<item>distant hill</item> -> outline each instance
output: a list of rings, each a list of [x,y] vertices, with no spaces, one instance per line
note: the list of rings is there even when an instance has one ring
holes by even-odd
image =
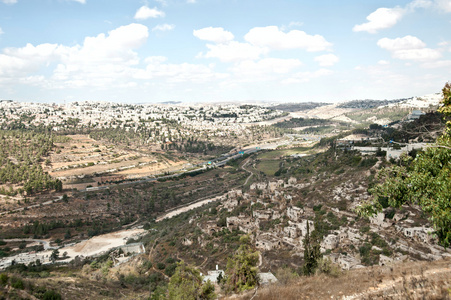
[[[180,101],[167,101],[163,102],[160,102],[160,104],[179,104],[183,102]]]
[[[271,107],[269,108],[280,110],[287,112],[292,112],[310,110],[319,107],[331,104],[329,103],[315,102],[306,102],[302,103],[289,103],[279,104]]]
[[[338,105],[337,108],[343,108],[362,109],[367,109],[379,107],[397,103],[407,100],[407,98],[403,99],[389,100],[354,100]]]

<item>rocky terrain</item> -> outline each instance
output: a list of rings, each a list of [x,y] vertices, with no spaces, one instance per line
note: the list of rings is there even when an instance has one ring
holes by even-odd
[[[370,188],[381,182],[376,175],[383,168],[396,164],[396,158],[388,155],[396,151],[414,156],[419,150],[412,146],[436,138],[443,125],[435,115],[422,113],[415,115],[407,104],[422,101],[431,105],[434,97],[406,99],[393,105],[397,107],[372,107],[362,110],[360,101],[351,107],[338,108],[334,105],[313,105],[276,121],[278,126],[264,125],[265,134],[258,135],[256,127],[226,121],[225,127],[247,126],[249,134],[259,142],[263,136],[267,143],[235,148],[234,153],[210,157],[208,153],[192,155],[184,152],[186,140],[165,140],[159,149],[139,142],[112,147],[114,142],[80,132],[75,136],[71,131],[68,139],[59,139],[49,156],[41,159],[43,169],[65,181],[64,191],[54,192],[43,191],[35,195],[2,196],[2,212],[0,249],[2,268],[7,268],[7,285],[1,285],[1,292],[7,295],[35,295],[27,284],[45,285],[47,289],[57,290],[67,299],[85,297],[90,292],[93,299],[113,299],[120,290],[124,299],[138,299],[164,291],[180,260],[193,265],[204,274],[225,268],[230,257],[240,246],[240,238],[249,235],[251,248],[259,251],[257,268],[265,281],[273,275],[283,285],[302,273],[306,238],[313,234],[321,252],[323,262],[333,270],[328,273],[353,283],[353,278],[366,277],[370,283],[360,287],[341,289],[333,278],[321,279],[330,282],[331,289],[319,296],[339,296],[345,299],[362,299],[387,295],[395,297],[408,284],[416,292],[417,279],[432,286],[439,283],[432,274],[449,272],[440,262],[450,260],[451,252],[439,244],[427,214],[415,205],[392,208],[382,201],[383,211],[368,219],[357,214],[356,207],[372,198]],[[434,262],[438,267],[422,273],[416,269],[404,277],[393,271],[394,266],[416,263],[419,267],[422,261]],[[261,288],[257,294],[242,294],[244,298],[272,299],[274,290]],[[118,232],[137,227],[141,234],[126,241]],[[314,299],[312,292],[300,287],[304,284],[293,283],[291,293],[304,293]],[[188,174],[188,161],[205,165],[201,170]],[[26,282],[23,289],[11,288],[14,276]],[[171,172],[171,166],[178,176],[147,177],[158,172]],[[261,122],[269,122],[264,109],[254,109]],[[122,182],[126,176],[145,177],[146,180]],[[372,126],[351,130],[354,124],[368,124]],[[220,296],[226,295],[220,284],[215,286]],[[392,126],[374,124],[388,121],[397,123]],[[320,117],[314,121],[305,118],[304,114]],[[388,145],[388,140],[409,145]],[[215,165],[222,158],[231,157],[219,166]],[[416,128],[424,128],[430,135],[424,135]],[[58,286],[62,282],[71,282],[67,288]],[[237,140],[235,145],[245,146],[244,141]],[[107,176],[101,172],[116,169]],[[409,123],[399,123],[399,119],[413,121]],[[74,272],[68,275],[65,264]],[[424,295],[436,295],[423,290]],[[227,134],[227,138],[233,139],[233,134]],[[42,280],[51,277],[47,284]]]

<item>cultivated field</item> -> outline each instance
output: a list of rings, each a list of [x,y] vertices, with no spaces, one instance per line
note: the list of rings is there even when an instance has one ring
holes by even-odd
[[[66,143],[56,143],[56,150],[50,155],[49,162],[44,165],[45,170],[53,177],[58,178],[63,181],[64,188],[75,188],[79,189],[111,182],[153,175],[176,170],[181,168],[188,162],[185,160],[180,160],[175,157],[168,158],[161,153],[155,152],[151,152],[150,149],[132,149],[114,145],[92,139],[87,135],[82,135],[70,135],[71,140]]]

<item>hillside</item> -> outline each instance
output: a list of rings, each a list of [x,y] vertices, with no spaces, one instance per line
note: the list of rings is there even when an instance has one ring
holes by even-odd
[[[285,282],[261,287],[256,291],[252,291],[238,296],[226,297],[222,299],[238,299],[242,300],[249,299],[271,300],[282,299],[348,299],[430,299],[440,300],[451,299],[451,259],[431,262],[401,263],[388,266],[366,268],[348,271],[337,276],[317,275],[310,277],[292,278],[288,277]]]
[[[215,156],[214,151],[230,151],[223,142],[208,150],[208,133],[197,132],[198,139],[175,138],[157,151],[157,144],[145,145],[143,137],[127,129],[133,127],[133,121],[121,130],[95,128],[64,128],[65,132],[38,135],[36,124],[28,123],[21,129],[15,129],[14,144],[27,143],[34,136],[51,136],[47,151],[32,158],[41,164],[44,171],[64,181],[63,191],[38,190],[33,194],[22,194],[19,189],[1,197],[0,267],[4,270],[2,289],[3,297],[42,298],[45,291],[53,291],[68,299],[80,298],[103,299],[115,298],[138,299],[152,295],[156,300],[165,293],[180,260],[194,266],[204,275],[218,267],[225,270],[229,259],[241,245],[240,238],[248,234],[251,249],[258,252],[258,272],[272,272],[282,284],[303,274],[307,225],[314,236],[326,265],[338,278],[315,277],[330,282],[332,294],[350,295],[368,291],[371,285],[352,286],[353,278],[375,276],[367,274],[377,266],[406,266],[424,261],[433,261],[438,264],[451,256],[450,250],[441,247],[427,215],[415,205],[392,208],[382,201],[383,211],[370,219],[359,216],[354,209],[372,197],[368,190],[380,182],[376,174],[383,168],[398,164],[396,159],[388,156],[396,150],[401,153],[405,143],[411,145],[435,139],[444,128],[441,115],[428,113],[411,122],[400,122],[392,126],[372,125],[363,129],[370,115],[382,119],[398,118],[410,112],[411,108],[394,109],[379,107],[365,110],[344,108],[328,112],[329,117],[322,119],[295,117],[265,127],[242,125],[251,139],[244,141],[234,137],[235,123],[229,123],[214,135],[222,134],[238,146],[232,151]],[[295,293],[314,293],[313,278],[302,278],[290,287],[277,286],[282,294],[296,287]],[[11,166],[22,157],[15,147],[4,156]],[[387,273],[381,268],[381,280],[393,277],[398,280],[398,273]],[[241,106],[236,111],[251,114],[253,107]],[[177,127],[176,123],[149,120],[167,125],[166,130]],[[223,285],[216,285],[216,293],[223,296],[226,290]],[[338,287],[339,278],[350,282],[349,286]],[[7,121],[3,126],[9,128],[17,123]],[[419,150],[405,153],[414,157]],[[267,299],[263,288],[257,292]],[[349,124],[339,118],[355,120]],[[319,112],[327,106],[313,108]],[[436,283],[431,276],[429,286]],[[350,271],[338,274],[338,269]],[[311,290],[301,290],[311,284]]]

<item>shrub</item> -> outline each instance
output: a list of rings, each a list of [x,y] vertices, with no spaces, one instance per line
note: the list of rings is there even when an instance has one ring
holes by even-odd
[[[299,276],[296,272],[287,267],[283,268],[278,268],[275,275],[278,280],[279,283],[285,285],[296,280]]]
[[[171,278],[168,287],[169,299],[215,299],[216,297],[213,284],[209,281],[205,283],[202,282],[202,277],[197,269],[191,266],[186,265],[183,261],[177,265],[177,267],[174,274]]]
[[[11,281],[10,279],[11,285],[12,287],[18,289],[24,289],[24,284],[22,280],[22,279],[15,277],[11,277]]]
[[[174,274],[177,267],[177,265],[178,264],[174,263],[169,265],[165,268],[165,271],[164,271],[166,275],[170,277]]]
[[[319,205],[317,205],[313,206],[313,211],[318,212],[321,210],[322,206],[320,203]]]
[[[42,298],[44,300],[61,300],[62,298],[62,296],[60,294],[53,290],[47,290],[44,294]]]
[[[242,291],[254,288],[258,284],[257,265],[259,257],[259,252],[252,250],[250,246],[250,240],[249,236],[242,236],[240,239],[240,246],[233,257],[227,261],[226,273],[226,284],[225,286],[227,291],[241,292]]]
[[[164,263],[160,262],[158,263],[156,264],[158,265],[156,265],[159,270],[163,270],[167,267],[166,266]]]
[[[370,231],[370,226],[363,226],[360,228],[360,232],[362,233],[366,233]]]
[[[7,274],[5,273],[1,273],[0,276],[0,284],[5,285],[7,284],[9,278]]]
[[[333,277],[337,277],[341,274],[341,270],[339,266],[331,262],[330,258],[322,258],[320,259],[319,259],[316,273],[319,274],[321,273],[329,275]]]
[[[165,262],[168,264],[172,264],[176,262],[176,260],[174,258],[170,257],[168,258],[167,258]]]

